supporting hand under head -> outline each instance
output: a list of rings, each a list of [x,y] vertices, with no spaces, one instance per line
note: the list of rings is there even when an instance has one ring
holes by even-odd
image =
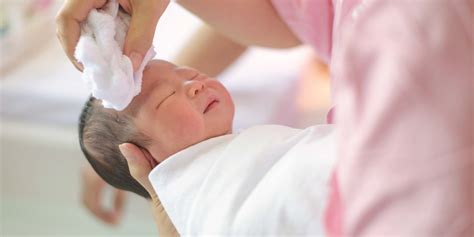
[[[152,213],[154,217],[155,223],[157,227],[159,236],[179,236],[179,235],[166,212],[163,207],[148,177],[149,174],[153,168],[146,157],[147,156],[151,156],[147,151],[138,147],[133,144],[129,143],[124,143],[119,146],[120,151],[126,159],[128,164],[130,173],[147,191],[150,195],[151,199],[151,205]]]
[[[169,4],[169,0],[117,0],[122,8],[131,15],[131,20],[124,47],[124,54],[131,58],[135,71],[139,67],[146,53],[152,44],[156,26],[159,19]],[[65,52],[68,57],[78,70],[83,71],[82,65],[75,59],[74,54],[75,48],[81,33],[80,23],[87,19],[89,12],[93,9],[97,9],[103,7],[107,2],[107,0],[66,0],[56,17],[57,31],[57,35]]]

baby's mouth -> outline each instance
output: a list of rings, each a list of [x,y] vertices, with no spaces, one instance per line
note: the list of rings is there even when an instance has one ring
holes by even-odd
[[[213,99],[209,101],[203,113],[205,114],[206,113],[215,107],[216,107],[219,102],[217,99]]]

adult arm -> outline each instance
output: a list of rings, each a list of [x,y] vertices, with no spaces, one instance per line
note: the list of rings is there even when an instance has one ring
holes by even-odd
[[[472,2],[466,1],[426,0],[419,1],[399,0],[395,1],[370,1],[359,13],[359,17],[347,25],[335,52],[334,65],[336,112],[338,135],[339,159],[337,171],[342,219],[342,227],[339,231],[329,230],[336,236],[472,236],[474,232],[474,153],[473,149],[474,119],[474,90],[473,59]]]
[[[202,0],[198,1],[194,0],[177,0],[176,2],[199,17],[217,31],[236,42],[243,45],[251,45],[274,48],[287,48],[296,46],[302,43],[299,40],[279,16],[273,6],[270,0]]]
[[[216,77],[237,59],[246,51],[247,47],[233,41],[206,25],[203,25],[191,36],[184,47],[177,56],[173,63],[182,66],[189,66],[207,74],[212,77]]]
[[[205,21],[218,32],[234,42],[243,45],[252,45],[276,48],[286,48],[299,45],[300,41],[280,18],[269,0],[251,0],[247,1],[231,0],[179,0],[178,3]],[[124,53],[130,57],[135,69],[140,65],[146,52],[152,44],[156,26],[159,19],[169,4],[169,0],[151,0],[147,1],[135,0],[119,0],[120,5],[132,16],[131,22],[124,46]],[[68,57],[78,69],[82,71],[82,67],[74,57],[74,51],[80,35],[80,24],[85,20],[92,9],[103,7],[107,0],[66,0],[56,17],[58,37]]]

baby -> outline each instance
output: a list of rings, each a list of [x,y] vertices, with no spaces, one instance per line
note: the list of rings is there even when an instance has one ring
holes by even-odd
[[[184,235],[192,233],[213,233],[221,235],[232,233],[243,235],[255,234],[259,235],[300,234],[323,235],[322,222],[322,211],[326,201],[329,175],[335,160],[332,127],[323,125],[310,127],[303,130],[275,125],[261,125],[246,129],[236,134],[231,134],[234,114],[234,104],[228,92],[222,84],[193,69],[177,66],[164,61],[154,60],[149,63],[144,71],[142,90],[122,112],[104,108],[98,100],[91,98],[87,103],[81,115],[79,133],[81,149],[97,173],[107,182],[117,188],[134,192],[149,199],[147,191],[131,176],[125,159],[118,148],[120,144],[128,142],[139,146],[153,168],[148,177],[166,212],[179,233]]]
[[[153,167],[179,151],[207,139],[231,133],[234,114],[234,104],[226,88],[218,81],[210,78],[194,69],[183,67],[178,67],[168,62],[160,60],[153,60],[144,68],[142,90],[122,112],[104,108],[100,101],[91,97],[85,105],[80,117],[79,130],[79,138],[81,149],[96,172],[107,182],[117,188],[134,192],[149,199],[149,193],[130,175],[127,163],[117,146],[126,142],[132,143],[140,147]]]

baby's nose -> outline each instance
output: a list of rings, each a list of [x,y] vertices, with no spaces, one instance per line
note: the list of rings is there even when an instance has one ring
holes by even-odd
[[[197,80],[194,80],[186,82],[187,92],[188,96],[191,98],[195,97],[196,96],[200,93],[205,89],[205,84],[201,81]]]

